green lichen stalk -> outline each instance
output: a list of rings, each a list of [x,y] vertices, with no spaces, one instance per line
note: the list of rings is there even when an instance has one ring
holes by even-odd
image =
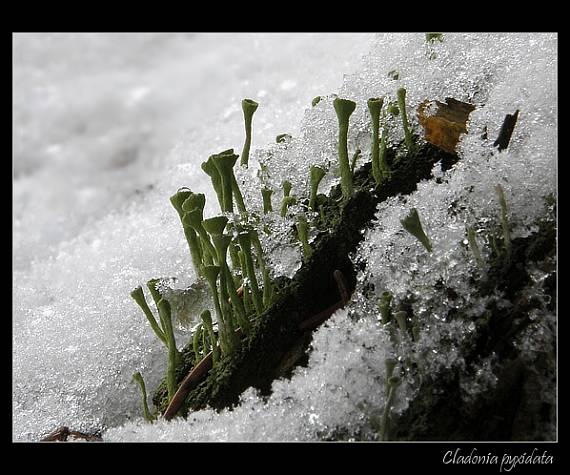
[[[204,229],[209,233],[212,238],[214,246],[216,250],[216,262],[221,268],[227,288],[229,294],[235,311],[239,314],[240,318],[244,318],[245,314],[245,310],[242,302],[237,295],[235,285],[237,285],[227,263],[227,252],[229,247],[236,254],[235,259],[238,260],[237,251],[233,245],[231,237],[223,234],[228,222],[228,218],[224,216],[219,216],[204,220],[203,225]]]
[[[273,211],[272,203],[271,201],[271,197],[273,193],[273,190],[265,186],[261,187],[261,191],[263,202],[263,210],[264,214],[267,214]]]
[[[216,252],[207,233],[202,226],[203,214],[201,210],[195,208],[190,211],[186,212],[183,217],[183,224],[192,228],[198,235],[203,248],[204,260],[205,265],[210,265],[216,260]],[[208,257],[206,261],[206,253]]]
[[[234,313],[235,319],[232,323],[232,327],[240,326],[246,334],[250,328],[250,324],[246,317],[245,309],[242,301],[238,295],[228,266],[226,262],[227,251],[232,239],[230,235],[216,235],[212,237],[218,253],[219,264],[221,268],[220,281],[221,288],[225,288],[230,299]]]
[[[385,290],[381,295],[380,300],[379,298],[378,304],[381,316],[381,320],[384,325],[390,322],[392,317],[391,306],[392,299],[393,297],[391,293]]]
[[[222,192],[223,204],[222,211],[224,212],[233,213],[233,189],[232,185],[233,167],[237,160],[238,156],[233,153],[233,149],[229,149],[210,157],[220,176]]]
[[[351,162],[350,171],[351,169],[351,174],[354,175],[354,173],[358,159],[359,159],[362,152],[360,149],[356,149],[353,155]]]
[[[389,436],[390,428],[390,417],[391,409],[393,405],[395,397],[396,389],[401,384],[401,379],[397,376],[391,376],[388,381],[387,391],[388,392],[383,413],[380,437],[381,440],[384,441],[388,440]]]
[[[247,277],[251,285],[251,294],[256,313],[259,317],[263,311],[263,300],[258,285],[251,250],[251,236],[249,232],[243,232],[237,235],[240,247],[244,254],[244,258],[246,266]]]
[[[150,292],[154,302],[158,309],[158,303],[162,298],[161,293],[157,290],[156,286],[160,281],[160,279],[150,279],[146,285]],[[158,311],[160,324],[162,330],[165,335],[166,341],[166,345],[168,348],[168,338],[165,331],[165,325],[163,319],[163,315]]]
[[[484,267],[484,262],[481,255],[478,244],[477,245],[476,235],[475,231],[473,227],[469,227],[467,230],[467,234],[469,246],[472,252],[479,267],[482,268]]]
[[[353,188],[353,183],[348,154],[348,137],[349,119],[356,107],[356,103],[346,99],[337,98],[332,102],[337,115],[339,126],[339,141],[338,146],[339,164],[341,179],[341,186],[343,198],[346,200],[352,196]]]
[[[240,214],[242,217],[247,219],[247,211],[243,197],[236,178],[232,168],[231,177],[232,191]]]
[[[209,339],[211,343],[212,349],[212,359],[214,366],[219,360],[220,356],[220,352],[217,341],[217,338],[213,328],[213,324],[210,311],[206,310],[201,313],[200,317],[205,328],[208,334]]]
[[[380,124],[380,117],[384,99],[382,98],[371,98],[367,101],[372,123],[372,174],[377,184],[380,184],[383,178],[381,173],[380,164],[380,140],[379,136]]]
[[[197,364],[201,361],[200,352],[200,341],[202,338],[203,327],[201,323],[197,328],[193,336],[193,348],[194,352],[195,364]],[[204,356],[206,353],[206,349],[204,346],[203,351],[204,349]]]
[[[171,317],[171,309],[170,305],[166,299],[162,298],[157,305],[159,312],[162,316],[164,323],[164,330],[168,343],[168,357],[166,381],[169,401],[171,400],[175,393],[177,388],[176,385],[176,381],[175,372],[181,358],[179,351],[177,351]]]
[[[239,157],[235,154],[233,149],[229,149],[210,157],[219,174],[221,179],[221,183],[223,203],[222,212],[233,212],[233,200],[235,199],[236,204],[240,213],[243,217],[247,217],[247,212],[242,194],[237,181],[234,171],[234,166]]]
[[[159,339],[166,345],[166,337],[164,333],[158,324],[154,316],[147,303],[141,286],[137,286],[130,294],[131,296],[140,307],[150,324],[154,332]]]
[[[406,110],[405,102],[406,96],[406,92],[405,88],[400,88],[397,90],[397,94],[399,109],[401,114],[403,129],[404,129],[405,139],[406,146],[409,152],[413,151],[414,147],[413,138],[410,125],[408,121]]]
[[[300,214],[296,226],[298,236],[303,248],[303,254],[305,261],[309,258],[312,252],[311,248],[308,241],[308,225],[307,220],[304,214]]]
[[[418,239],[428,252],[432,253],[432,247],[430,242],[422,227],[419,217],[419,215],[416,208],[412,208],[409,213],[405,218],[400,221],[405,230],[411,234]]]
[[[254,248],[257,259],[258,264],[262,274],[263,284],[263,304],[264,308],[268,307],[272,299],[273,295],[273,285],[271,281],[270,276],[269,270],[266,264],[265,259],[263,254],[263,250],[257,231],[253,230],[250,231],[251,239]]]
[[[154,422],[155,417],[151,415],[148,405],[147,400],[147,396],[146,387],[142,375],[138,372],[133,373],[133,380],[139,385],[141,393],[143,408],[143,412],[145,420],[149,422]]]
[[[384,119],[384,125],[382,129],[382,134],[380,144],[378,164],[379,162],[379,175],[382,180],[387,179],[390,174],[390,170],[388,166],[386,158],[387,152],[387,146],[389,131],[389,121]]]
[[[182,209],[184,213],[182,219],[183,225],[191,228],[195,231],[199,238],[202,251],[202,257],[203,263],[208,265],[213,263],[215,259],[215,253],[209,239],[202,226],[203,218],[203,212],[205,204],[205,195],[201,193],[193,193],[183,202]]]
[[[397,323],[399,328],[404,332],[407,331],[407,313],[406,311],[400,310],[401,311],[394,312],[393,316]]]
[[[310,189],[311,187],[310,195],[309,208],[314,211],[317,211],[317,200],[318,188],[321,181],[327,172],[322,168],[318,166],[310,166]]]
[[[174,368],[181,362],[181,354],[177,349],[172,324],[170,306],[157,289],[157,285],[160,281],[160,279],[152,279],[147,282],[147,286],[157,307],[162,331],[165,336],[169,357],[169,361]]]
[[[204,266],[204,275],[209,285],[211,292],[218,323],[221,350],[223,354],[227,354],[231,352],[232,348],[231,340],[228,339],[224,316],[220,302],[220,299],[217,284],[217,280],[220,273],[220,266],[210,265],[212,266]]]
[[[286,180],[282,182],[283,194],[283,198],[281,207],[280,212],[280,217],[285,217],[289,206],[295,203],[296,199],[292,196],[290,194],[292,187],[291,183]]]
[[[242,108],[244,116],[246,138],[244,144],[242,151],[240,164],[243,166],[248,167],[249,154],[250,150],[252,133],[252,120],[253,116],[259,105],[258,103],[250,99],[242,99]]]
[[[246,269],[247,269],[245,257],[245,254],[241,249],[238,253],[239,260],[243,275],[244,280],[243,283],[243,301],[246,313],[246,314],[250,315],[249,314],[254,311],[253,306],[251,300],[251,296],[249,291],[249,287],[246,282],[247,273]]]
[[[230,302],[228,287],[228,281],[227,274],[221,265],[219,276],[219,286],[218,288],[220,304],[224,318],[224,332],[229,343],[232,352],[237,346],[239,340],[235,333],[237,327],[236,320],[237,318]]]
[[[186,188],[181,188],[172,196],[170,198],[171,203],[176,210],[183,225],[184,234],[188,244],[193,265],[197,275],[201,275],[201,268],[203,264],[203,260],[202,249],[198,237],[195,232],[191,227],[184,225],[183,218],[184,213],[182,206],[188,197],[193,194],[192,191]]]
[[[495,188],[496,192],[498,196],[501,209],[501,221],[503,232],[503,241],[504,247],[508,256],[510,256],[511,248],[511,241],[509,225],[508,220],[508,211],[506,199],[504,191],[501,185],[497,184]]]
[[[207,161],[202,163],[201,166],[202,170],[210,177],[214,190],[216,194],[221,211],[224,211],[223,192],[221,178],[217,168],[213,163],[212,156]]]

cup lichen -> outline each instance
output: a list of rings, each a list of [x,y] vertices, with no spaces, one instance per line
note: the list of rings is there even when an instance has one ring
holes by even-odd
[[[353,190],[353,183],[348,154],[348,139],[349,119],[356,107],[356,102],[346,99],[337,98],[334,99],[333,104],[337,116],[339,127],[338,152],[339,164],[341,179],[341,186],[343,199],[347,200],[352,196]]]
[[[253,116],[259,105],[256,101],[247,98],[242,100],[242,108],[244,116],[245,130],[246,136],[241,156],[241,160],[240,162],[241,166],[248,167],[249,155],[251,145],[252,133],[252,120]]]
[[[428,252],[432,253],[432,247],[428,237],[427,236],[424,231],[422,225],[420,221],[418,212],[416,208],[412,208],[406,217],[400,221],[405,230],[407,231],[419,240],[421,244],[425,247]]]

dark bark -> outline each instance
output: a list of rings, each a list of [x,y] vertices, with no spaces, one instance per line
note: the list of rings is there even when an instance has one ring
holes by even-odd
[[[498,148],[499,152],[507,148],[510,142],[511,137],[515,126],[518,119],[519,109],[513,114],[507,114],[502,125],[499,135],[493,145]]]

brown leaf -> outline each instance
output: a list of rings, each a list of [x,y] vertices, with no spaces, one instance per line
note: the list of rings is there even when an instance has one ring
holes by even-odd
[[[470,113],[475,109],[474,105],[456,100],[452,98],[446,98],[446,103],[434,101],[437,107],[437,111],[434,115],[426,116],[426,108],[432,101],[425,100],[418,108],[418,118],[420,123],[424,129],[424,137],[426,141],[438,147],[451,154],[456,154],[456,146],[459,140],[461,134],[467,133],[466,125]]]

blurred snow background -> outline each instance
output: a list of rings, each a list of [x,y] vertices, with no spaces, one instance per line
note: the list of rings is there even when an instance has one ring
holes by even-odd
[[[472,258],[459,247],[466,221],[496,219],[497,205],[492,190],[499,181],[505,188],[516,235],[528,234],[532,220],[544,211],[538,196],[556,191],[557,138],[557,35],[551,34],[447,34],[443,43],[434,45],[436,59],[431,59],[423,34],[195,34],[14,34],[14,146],[13,435],[16,440],[34,440],[63,423],[76,430],[108,429],[104,440],[315,440],[342,430],[350,436],[371,437],[370,415],[380,412],[385,399],[384,360],[393,350],[378,322],[372,296],[364,295],[364,282],[374,282],[377,294],[386,288],[402,299],[409,290],[425,296],[417,305],[419,314],[437,313],[414,352],[430,353],[447,334],[460,341],[470,329],[445,324],[445,305],[423,290],[440,277],[457,289],[463,305],[471,305],[476,316],[480,302],[470,302],[467,275],[473,268]],[[378,207],[379,224],[370,231],[354,259],[370,261],[348,311],[342,311],[316,332],[309,367],[299,369],[290,381],[277,381],[268,401],[247,390],[235,411],[201,411],[184,420],[149,425],[140,420],[140,397],[130,375],[141,370],[150,393],[163,375],[165,354],[128,294],[133,287],[155,276],[174,276],[180,289],[195,281],[186,244],[169,196],[182,185],[207,194],[206,216],[215,212],[213,193],[199,166],[210,154],[232,147],[239,151],[244,140],[240,99],[248,96],[261,102],[254,119],[253,159],[270,165],[274,187],[287,178],[298,195],[306,192],[309,165],[316,163],[332,166],[322,188],[335,184],[336,117],[331,104],[332,92],[355,100],[359,106],[351,119],[350,147],[367,151],[370,131],[365,104],[368,97],[393,94],[400,85],[407,88],[410,108],[424,100],[451,97],[477,104],[468,129],[474,133],[461,142],[461,165],[446,173],[441,184],[426,182],[406,200],[394,199]],[[509,151],[488,161],[489,143],[478,139],[484,125],[494,140],[506,113],[522,110]],[[401,232],[397,222],[412,205],[417,208],[437,251],[429,258],[409,235]],[[405,382],[394,410],[402,410],[414,393],[413,381]],[[444,212],[453,200],[470,201],[464,214],[451,218]],[[462,363],[451,353],[427,361],[434,367]],[[252,199],[258,196],[259,182],[251,175],[244,194]],[[294,136],[288,143],[275,145],[275,135],[286,132]],[[486,360],[484,381],[492,380],[492,365]],[[299,254],[293,253],[284,269],[295,267]],[[310,109],[312,97],[330,95]],[[397,82],[387,76],[395,68],[401,75]],[[467,395],[479,388],[466,380]],[[274,263],[282,257],[271,249]],[[544,314],[542,322],[556,317]]]

